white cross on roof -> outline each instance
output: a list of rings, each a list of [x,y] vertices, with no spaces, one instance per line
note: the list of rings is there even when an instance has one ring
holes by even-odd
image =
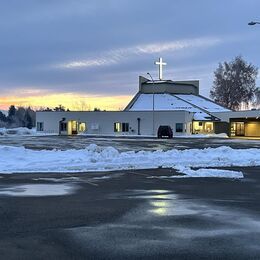
[[[162,80],[163,77],[162,76],[163,65],[164,66],[168,64],[165,62],[164,63],[162,59],[160,56],[159,61],[157,61],[156,60],[155,65],[159,65],[159,80]]]

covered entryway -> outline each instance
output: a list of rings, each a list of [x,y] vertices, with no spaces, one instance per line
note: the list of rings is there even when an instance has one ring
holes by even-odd
[[[79,122],[75,120],[70,120],[67,122],[61,121],[60,124],[60,134],[63,135],[76,135],[80,133],[88,131],[87,130],[87,126],[85,122]]]
[[[243,122],[232,122],[231,125],[231,136],[245,136],[245,123]]]

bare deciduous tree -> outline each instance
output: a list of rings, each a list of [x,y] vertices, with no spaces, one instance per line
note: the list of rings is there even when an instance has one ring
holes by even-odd
[[[248,105],[248,103],[253,100],[256,88],[256,79],[258,71],[257,67],[249,63],[249,65],[240,55],[230,62],[220,63],[218,67],[214,73],[215,78],[214,78],[212,90],[210,92],[210,96],[218,103],[230,109],[237,110],[241,108],[242,104]]]

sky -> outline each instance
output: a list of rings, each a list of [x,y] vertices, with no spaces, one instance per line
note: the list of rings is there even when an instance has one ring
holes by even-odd
[[[252,20],[260,20],[260,0],[138,0],[30,0],[2,0],[0,4],[0,109],[7,109],[11,104],[36,107],[54,107],[61,104],[73,110],[100,108],[100,109],[113,110],[123,109],[138,90],[138,76],[150,72],[154,78],[158,78],[158,68],[153,64],[160,56],[168,63],[164,70],[164,79],[179,80],[200,79],[200,93],[208,97],[212,84],[214,71],[220,62],[229,61],[240,54],[248,61],[260,68],[260,25],[248,26],[248,22]],[[259,78],[256,83],[260,85]]]

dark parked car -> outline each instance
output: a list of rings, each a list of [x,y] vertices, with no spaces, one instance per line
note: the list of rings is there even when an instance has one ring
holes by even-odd
[[[158,130],[157,134],[158,138],[173,138],[173,134],[172,130],[170,126],[160,126],[158,129]]]

